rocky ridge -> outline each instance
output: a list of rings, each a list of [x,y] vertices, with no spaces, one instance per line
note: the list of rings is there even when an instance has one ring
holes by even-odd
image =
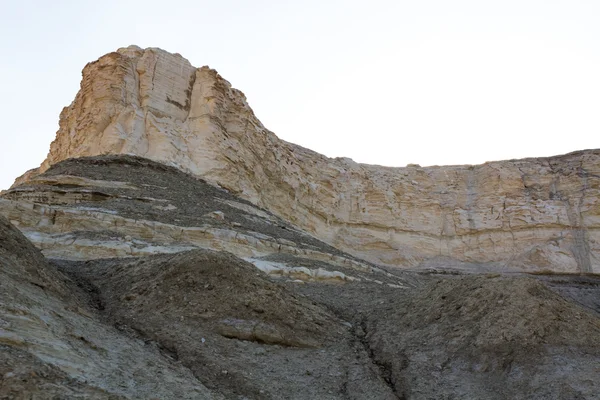
[[[64,159],[105,154],[133,154],[176,167],[218,185],[267,210],[335,247],[375,263],[414,268],[453,263],[467,268],[470,263],[483,264],[502,270],[546,270],[570,272],[598,272],[598,242],[600,153],[594,149],[555,157],[494,162],[473,166],[418,167],[393,168],[359,164],[345,158],[331,159],[299,146],[280,140],[263,126],[253,113],[242,93],[208,67],[195,68],[182,56],[154,48],[144,50],[131,46],[104,56],[84,68],[81,88],[73,103],[61,113],[60,128],[48,156],[39,169],[30,171],[16,181],[15,188]]]

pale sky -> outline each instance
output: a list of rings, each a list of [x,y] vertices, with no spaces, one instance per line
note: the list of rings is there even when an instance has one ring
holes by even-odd
[[[84,65],[117,48],[134,44],[144,47],[158,47],[184,55],[194,66],[210,65],[246,95],[259,120],[281,138],[330,156],[349,156],[356,161],[390,166],[468,164],[504,159],[555,155],[600,146],[600,1],[556,0],[420,0],[318,1],[234,0],[54,1],[0,0],[0,104],[3,122],[0,137],[0,190],[8,187],[18,175],[41,164],[57,131],[59,112],[72,101],[78,89]]]

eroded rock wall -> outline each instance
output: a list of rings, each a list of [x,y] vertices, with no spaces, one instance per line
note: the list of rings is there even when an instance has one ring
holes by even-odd
[[[600,175],[600,151],[590,150],[549,158],[492,162],[475,166],[418,167],[394,168],[360,164],[345,158],[332,159],[279,139],[262,125],[249,107],[244,95],[208,67],[196,69],[184,57],[153,48],[144,50],[131,46],[104,56],[84,68],[81,89],[72,104],[61,112],[60,127],[47,158],[38,170],[30,171],[16,181],[20,184],[65,158],[107,154],[134,154],[174,166],[215,183],[267,209],[334,246],[374,262],[405,267],[436,265],[454,260],[469,263],[489,263],[497,268],[540,269],[574,272],[600,272],[598,183]]]

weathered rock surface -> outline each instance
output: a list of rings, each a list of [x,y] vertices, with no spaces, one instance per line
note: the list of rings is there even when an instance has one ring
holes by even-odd
[[[492,162],[476,166],[421,167],[391,168],[356,163],[349,159],[332,159],[279,139],[262,125],[252,112],[243,94],[208,67],[196,69],[183,57],[153,48],[144,50],[131,46],[106,55],[85,67],[80,91],[72,104],[61,112],[60,127],[47,158],[38,170],[30,171],[15,182],[17,186],[65,158],[105,154],[134,154],[174,166],[215,183],[268,210],[335,247],[374,262],[403,267],[423,267],[439,264],[439,260],[456,260],[468,263],[486,263],[497,269],[544,270],[575,272],[600,272],[599,203],[600,151],[590,150],[549,158]]]

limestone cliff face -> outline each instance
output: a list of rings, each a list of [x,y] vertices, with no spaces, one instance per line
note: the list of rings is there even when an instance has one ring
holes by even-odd
[[[495,162],[474,166],[419,167],[393,168],[360,164],[344,158],[332,159],[279,139],[262,125],[250,109],[244,95],[208,67],[194,68],[184,57],[153,48],[145,50],[132,46],[106,55],[84,67],[81,88],[73,103],[61,112],[60,127],[47,158],[38,170],[30,171],[15,182],[20,184],[66,158],[108,154],[133,154],[171,165],[209,180],[267,209],[334,246],[374,262],[405,267],[449,265],[456,261],[467,263],[489,263],[493,267],[578,272],[600,272],[600,206],[599,202],[600,150],[588,150],[550,158]]]

